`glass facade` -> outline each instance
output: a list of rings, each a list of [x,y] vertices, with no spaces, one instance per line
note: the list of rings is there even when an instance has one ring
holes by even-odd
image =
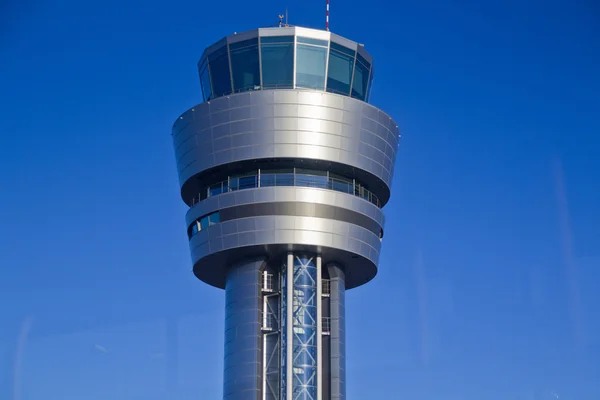
[[[263,89],[289,88],[293,88],[294,52],[294,36],[275,36],[273,37],[265,37],[261,38],[262,82]]]
[[[327,83],[327,91],[345,95],[349,95],[352,84],[352,73],[353,71],[356,52],[333,42],[332,41],[329,56],[329,65]]]
[[[281,294],[282,325],[281,334],[281,400],[288,400],[288,389],[291,385],[291,400],[306,400],[317,399],[317,390],[318,344],[321,339],[318,335],[317,320],[317,295],[317,285],[321,283],[317,276],[316,256],[293,254],[291,266],[287,262],[283,263],[281,274],[282,289]],[[287,313],[290,312],[289,307],[292,307],[291,313],[292,327],[291,331],[292,337],[288,336]],[[293,274],[293,288],[289,292],[287,278],[289,274]],[[292,376],[288,376],[287,365],[291,361]],[[290,347],[292,351],[292,355],[287,354]]]
[[[293,330],[294,334],[293,341],[293,399],[317,399],[317,272],[315,257],[301,256],[295,255],[293,267],[294,280],[293,301]]]
[[[368,88],[370,65],[366,61],[360,54],[357,54],[356,58],[351,95],[351,97],[359,99],[365,101]]]
[[[324,90],[333,93],[349,96],[364,101],[369,101],[373,77],[371,62],[359,53],[360,46],[348,41],[346,46],[336,42],[337,39],[325,40],[319,38],[299,36],[283,32],[280,36],[260,36],[224,45],[207,51],[199,64],[199,71],[203,95],[205,101],[229,94],[255,90],[284,89],[296,88],[301,89]]]
[[[233,84],[233,89],[234,93],[260,89],[260,62],[258,48],[258,38],[247,40],[229,45],[231,61],[231,69]]]
[[[310,187],[332,190],[355,195],[364,199],[374,204],[378,207],[382,207],[379,198],[364,185],[350,178],[335,174],[327,171],[297,168],[290,168],[288,169],[261,169],[242,174],[229,177],[229,179],[211,185],[194,199],[194,204],[209,197],[228,192],[262,187],[285,186]]]
[[[210,70],[210,74],[212,85],[212,89],[213,97],[218,97],[232,93],[231,82],[231,77],[229,65],[229,54],[227,44],[209,55],[208,58],[208,62]]]
[[[220,213],[217,211],[205,216],[204,216],[197,220],[188,227],[188,237],[190,238],[197,233],[203,229],[205,229],[212,225],[216,224],[220,222]]]
[[[199,65],[199,71],[200,77],[203,96],[206,102],[212,98],[212,94],[211,83],[209,74],[208,65],[205,60]]]
[[[306,88],[318,90],[324,90],[325,86],[325,76],[327,60],[327,44],[325,41],[325,47],[305,44],[297,44],[296,55],[296,87],[301,88]]]

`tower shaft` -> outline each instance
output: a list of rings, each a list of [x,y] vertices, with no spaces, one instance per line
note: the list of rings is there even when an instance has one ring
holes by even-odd
[[[369,282],[376,275],[384,225],[383,207],[389,200],[398,139],[398,127],[388,115],[368,103],[373,77],[372,59],[363,46],[327,31],[292,27],[260,29],[230,36],[207,48],[198,64],[204,102],[182,114],[172,128],[182,199],[190,208],[185,218],[195,276],[206,283],[225,290],[225,331],[224,400],[341,400],[346,398],[345,357],[345,291]]]

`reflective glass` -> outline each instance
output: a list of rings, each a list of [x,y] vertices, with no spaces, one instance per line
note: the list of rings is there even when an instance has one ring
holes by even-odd
[[[358,58],[355,67],[353,82],[352,88],[351,97],[356,98],[361,100],[365,100],[368,83],[369,75],[369,68],[364,65],[360,62],[358,62]],[[357,57],[360,57],[358,54]]]
[[[231,80],[228,55],[227,46],[223,46],[208,56],[209,64],[213,93],[213,97],[219,97],[224,95],[231,94],[232,90],[231,85]]]
[[[209,215],[208,218],[209,225],[213,225],[219,223],[220,221],[220,214],[219,212],[215,212],[215,213]]]
[[[261,171],[261,187],[282,186],[294,186],[294,173],[282,173],[276,174],[269,172],[263,174]]]
[[[330,52],[327,85],[327,91],[340,94],[349,95],[351,86],[352,72],[354,61],[354,57],[337,51],[332,48]]]
[[[316,313],[316,288],[317,284],[315,259],[303,256],[294,258],[294,280],[293,303],[295,307],[293,321],[294,328],[293,347],[293,392],[299,395],[292,398],[311,399],[316,398],[317,390],[316,382],[313,378],[317,369],[317,351],[316,334],[317,330]]]
[[[296,65],[296,86],[298,87],[323,90],[325,85],[325,73],[327,58],[327,49],[323,47],[311,46],[309,45],[297,44]]]
[[[204,216],[206,217],[202,217],[200,221],[201,229],[206,229],[209,225],[208,220],[208,216]]]
[[[294,36],[288,36],[290,35],[286,36],[261,36],[260,40],[261,44],[268,43],[293,43],[294,41]]]
[[[302,37],[298,36],[297,39],[297,43],[301,43],[316,45],[328,47],[328,42],[327,40],[323,40],[305,37]]]
[[[258,49],[257,38],[230,45],[230,51],[232,74],[234,89],[234,93],[260,89],[260,70]]]
[[[257,187],[257,176],[246,176],[248,177],[243,177],[239,178],[239,190],[253,188]]]
[[[296,168],[296,186],[312,187],[321,188],[328,188],[328,179],[326,171],[311,170]]]
[[[210,196],[214,196],[228,191],[227,184],[226,180],[225,182],[220,182],[210,186],[208,195]]]
[[[276,88],[293,88],[293,43],[264,43],[265,39],[274,39],[272,38],[261,38],[262,76],[263,89]]]
[[[366,101],[369,102],[371,97],[371,93],[373,84],[374,71],[373,66],[371,66],[370,75],[368,86],[367,93]]]
[[[356,51],[352,49],[350,49],[337,43],[333,42],[330,43],[330,48],[333,50],[349,55],[353,58],[355,57]]]
[[[212,92],[210,78],[208,69],[207,65],[204,61],[199,70],[202,90],[204,101],[209,101],[212,97]]]

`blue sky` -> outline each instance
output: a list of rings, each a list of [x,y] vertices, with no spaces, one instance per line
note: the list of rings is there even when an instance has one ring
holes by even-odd
[[[488,400],[594,400],[600,398],[600,207],[600,8],[594,0],[480,2],[471,0],[383,1],[332,0],[331,30],[363,43],[375,58],[376,72],[372,102],[395,118],[402,132],[391,201],[386,207],[387,223],[379,274],[372,283],[347,293],[349,399]],[[0,188],[0,397],[13,399],[15,384],[20,388],[20,400],[70,399],[217,399],[221,397],[224,294],[197,281],[192,275],[184,223],[185,206],[180,199],[169,129],[177,116],[202,100],[195,64],[205,46],[230,33],[273,24],[288,6],[291,24],[324,27],[324,1],[110,1],[98,2],[33,0],[4,2],[0,11]]]

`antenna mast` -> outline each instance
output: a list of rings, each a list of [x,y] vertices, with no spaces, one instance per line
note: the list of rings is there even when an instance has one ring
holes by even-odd
[[[330,4],[330,0],[326,0],[326,30],[329,31],[329,14]]]

